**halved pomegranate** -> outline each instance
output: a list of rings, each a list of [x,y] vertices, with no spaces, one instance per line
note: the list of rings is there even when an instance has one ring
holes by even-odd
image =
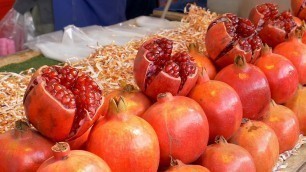
[[[174,95],[187,95],[188,93],[195,84],[197,80],[198,74],[197,76],[198,70],[196,64],[191,57],[187,52],[179,52],[172,55],[173,41],[169,40],[165,38],[158,38],[146,41],[139,49],[136,57],[134,63],[134,74],[136,82],[139,87],[145,94],[155,100],[159,93],[169,92]]]
[[[238,17],[234,14],[228,13],[221,16],[215,20],[209,25],[205,38],[205,43],[207,52],[210,58],[214,61],[218,68],[222,68],[234,62],[234,58],[238,55],[244,56],[247,62],[253,63],[259,55],[262,46],[262,42],[257,34],[256,29],[254,25],[250,20]]]
[[[284,41],[288,38],[288,35],[292,33],[297,28],[297,24],[294,19],[292,15],[289,11],[285,11],[279,14],[278,11],[278,6],[275,4],[269,3],[265,3],[256,6],[252,9],[249,16],[250,20],[254,23],[257,28],[259,32],[259,36],[262,40],[262,42],[267,44],[272,47],[274,47],[278,44]]]
[[[306,8],[305,10],[306,5],[306,1],[304,0],[291,0],[291,7],[293,14],[303,20],[305,20],[306,18]]]
[[[55,141],[71,140],[77,138],[87,131],[100,116],[104,99],[102,95],[102,91],[95,81],[87,74],[82,72],[77,69],[67,65],[68,66],[44,66],[37,70],[30,82],[24,96],[24,105],[25,113],[30,123],[43,135]]]

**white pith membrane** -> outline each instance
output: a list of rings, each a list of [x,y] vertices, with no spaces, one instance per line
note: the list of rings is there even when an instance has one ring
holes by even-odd
[[[206,34],[207,27],[209,26],[210,22],[217,18],[217,14],[196,6],[195,5],[191,5],[187,16],[182,19],[181,26],[176,29],[163,31],[153,35],[149,35],[140,40],[132,40],[124,46],[112,45],[101,47],[91,47],[96,50],[88,58],[73,64],[67,62],[81,71],[88,72],[91,77],[96,78],[97,83],[100,85],[104,93],[109,93],[111,90],[119,88],[119,83],[122,81],[137,87],[134,81],[133,74],[133,61],[136,56],[138,49],[145,41],[157,36],[164,37],[174,41],[173,53],[180,51],[187,51],[187,45],[191,43],[195,43],[199,44],[200,52],[206,53],[204,41],[199,38]],[[29,82],[36,69],[29,69],[20,73],[6,72],[0,72],[0,134],[5,132],[14,128],[15,122],[19,119],[25,118],[23,106],[23,97]],[[306,137],[301,135],[299,140],[294,149],[285,152],[279,156],[279,160],[272,171],[279,171],[291,165],[284,162],[291,156],[297,154],[299,148],[306,143]]]

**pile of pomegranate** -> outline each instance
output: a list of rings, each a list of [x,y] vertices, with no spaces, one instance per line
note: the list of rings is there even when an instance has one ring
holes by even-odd
[[[178,52],[174,48],[175,41],[165,38],[157,37],[143,43],[139,48],[134,63],[134,75],[137,87],[120,83],[122,88],[105,94],[96,80],[88,74],[68,65],[60,66],[43,66],[33,75],[25,93],[23,101],[27,121],[17,121],[15,129],[0,135],[0,169],[4,171],[88,171],[111,171],[115,172],[142,171],[154,172],[159,171],[190,171],[213,172],[226,171],[271,172],[278,160],[278,155],[294,148],[298,141],[300,134],[306,135],[306,86],[306,40],[305,27],[300,22],[306,18],[305,2],[300,0],[292,0],[292,13],[288,11],[279,12],[277,5],[269,3],[257,5],[251,11],[248,19],[229,13],[221,15],[210,24],[204,38],[198,38],[206,43],[207,56],[200,52],[198,45],[192,44],[187,47],[188,51]]]

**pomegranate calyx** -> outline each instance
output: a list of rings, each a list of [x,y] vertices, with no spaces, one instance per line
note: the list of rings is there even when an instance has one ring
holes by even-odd
[[[268,44],[264,44],[264,45],[261,50],[261,56],[262,56],[272,53],[272,49]]]
[[[157,95],[157,101],[159,102],[163,102],[168,101],[172,99],[173,99],[173,95],[169,92],[165,92],[167,93],[161,93]]]
[[[203,67],[201,71],[201,73],[200,71],[198,75],[197,85],[202,84],[210,80],[209,76],[208,75],[207,70]]]
[[[247,63],[244,57],[240,55],[238,55],[234,60],[234,64],[239,67],[244,67]]]
[[[228,143],[226,139],[222,136],[216,136],[215,139],[215,143],[218,144],[227,144]]]
[[[169,155],[170,159],[170,166],[172,167],[180,165],[179,164],[179,160],[174,159],[173,156]]]
[[[52,145],[51,149],[53,152],[54,158],[57,160],[62,160],[67,159],[70,152],[70,147],[68,143],[66,142],[57,142],[53,147]]]
[[[18,120],[15,122],[15,129],[21,132],[28,131],[26,130],[30,129],[30,124],[26,121],[28,120],[22,119]]]
[[[189,44],[187,48],[188,48],[188,51],[189,53],[194,52],[199,53],[199,45],[196,43],[193,43]]]
[[[110,98],[109,104],[108,115],[112,116],[113,114],[117,114],[121,112],[124,112],[126,109],[126,104],[124,99],[125,98],[121,96],[117,97],[119,96],[115,97],[111,99]]]

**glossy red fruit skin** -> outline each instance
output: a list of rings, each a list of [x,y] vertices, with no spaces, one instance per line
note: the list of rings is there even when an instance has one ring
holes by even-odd
[[[201,156],[200,160],[200,164],[204,166],[210,170],[211,172],[230,171],[235,172],[233,171],[246,172],[256,172],[256,169],[255,164],[251,155],[247,150],[240,146],[234,144],[223,142],[221,140],[221,142],[209,145],[203,155]]]
[[[293,15],[294,15],[302,20],[305,20],[306,18],[306,11],[305,7],[303,7],[304,2],[305,4],[304,0],[291,0],[291,7]]]
[[[207,118],[204,112],[199,104],[193,100],[187,97],[183,96],[172,96],[171,93],[162,93],[157,97],[157,102],[152,105],[142,116],[154,129],[158,137],[160,148],[160,166],[168,166],[170,163],[170,155],[175,159],[180,159],[183,163],[187,164],[192,162],[199,158],[206,148],[208,140],[209,134],[209,128]]]
[[[133,114],[131,115],[141,116],[152,104],[151,100],[142,92],[131,85],[126,85],[119,89],[114,90],[105,95],[105,102],[103,106],[103,107],[107,113],[109,102],[112,98],[118,97],[122,96],[125,100],[126,108],[126,113]]]
[[[254,65],[246,63],[243,59],[243,57],[238,56],[235,60],[235,64],[230,65],[224,68],[216,74],[215,80],[221,81],[226,83],[232,87],[238,94],[242,103],[243,111],[243,117],[251,119],[260,119],[265,116],[269,109],[269,105],[271,98],[271,94],[268,81],[263,72],[259,68]]]
[[[122,106],[119,101],[118,109],[113,107],[114,103],[111,102],[109,110],[105,117],[102,117],[94,126],[91,132],[88,140],[86,149],[102,158],[110,167],[112,172],[116,172],[143,171],[143,170],[152,172],[157,171],[160,157],[160,153],[157,135],[152,127],[143,119],[135,115],[128,114],[121,108]]]
[[[185,164],[183,163],[179,160],[175,160],[176,162],[176,164],[172,165],[171,163],[171,167],[170,167],[164,172],[211,172],[208,169],[200,165]]]
[[[298,90],[296,94],[288,101],[284,104],[284,105],[292,110],[296,115],[298,119],[299,123],[300,130],[301,134],[306,135],[306,124],[305,126],[306,120],[306,108],[305,104],[306,98],[306,88],[301,86]]]
[[[146,89],[146,84],[145,82],[146,76],[149,70],[149,67],[152,62],[149,61],[146,57],[148,50],[144,47],[147,45],[157,40],[157,38],[146,41],[141,47],[140,47],[137,53],[136,57],[134,61],[134,66],[133,70],[134,76],[136,83],[140,89],[142,91],[149,97],[154,100],[156,100],[157,95],[160,93],[169,92],[174,95],[179,95],[186,96],[195,84],[197,80],[198,74],[198,69],[196,69],[196,71],[192,76],[188,76],[187,80],[186,80],[184,85],[181,90],[179,90],[181,82],[181,78],[175,78],[162,71],[157,75],[156,76]]]
[[[234,41],[234,37],[230,35],[227,31],[225,24],[222,22],[216,24],[208,29],[203,41],[205,41],[206,50],[209,56],[219,70],[230,64],[232,64],[234,60],[237,55],[244,56],[247,62],[254,63],[257,58],[260,54],[260,48],[253,51],[248,51],[248,52],[242,49],[237,43],[233,45],[233,46],[228,52],[221,56],[219,56],[222,51],[227,48]]]
[[[42,164],[37,171],[38,172],[57,172],[61,171],[66,172],[81,171],[102,172],[111,172],[110,168],[109,167],[106,163],[106,162],[96,155],[86,151],[82,150],[70,150],[69,145],[69,144],[63,142],[56,143],[61,145],[58,149],[64,149],[62,150],[53,150],[53,156],[51,157]],[[67,146],[65,145],[67,144],[69,148],[65,148],[63,145]]]
[[[214,142],[216,136],[222,135],[225,139],[229,139],[237,130],[240,126],[243,114],[242,104],[239,96],[233,88],[227,84],[223,82],[215,80],[209,80],[206,75],[207,80],[204,76],[199,76],[198,82],[188,95],[191,98],[200,104],[206,115],[208,120],[209,126],[209,141],[210,143]]]
[[[0,167],[1,171],[5,172],[12,171],[36,171],[43,162],[47,159],[52,156],[51,148],[54,143],[48,140],[41,135],[35,130],[31,129],[25,122],[17,121],[16,124],[16,128],[5,133],[0,135]]]
[[[299,123],[297,118],[294,112],[288,108],[282,105],[278,105],[274,103],[271,103],[270,108],[269,114],[265,119],[264,117],[263,122],[270,126],[274,131],[276,134],[278,138],[279,144],[279,152],[280,154],[286,151],[293,149],[295,145],[296,145],[299,138],[300,132]]]
[[[278,45],[273,49],[273,53],[279,54],[289,59],[296,68],[298,72],[299,78],[299,83],[303,85],[305,85],[306,83],[306,45],[302,43],[300,37],[299,39],[296,35],[292,35],[288,40]]]
[[[265,75],[269,83],[269,85],[271,92],[271,97],[276,103],[281,104],[285,103],[287,101],[292,97],[293,97],[295,93],[297,90],[299,82],[298,77],[298,73],[294,65],[287,59],[285,57],[278,54],[272,53],[272,51],[269,47],[265,47],[265,49],[262,53],[260,58],[256,61],[255,65],[261,69],[261,70]]]
[[[256,171],[265,172],[270,172],[273,168],[278,160],[279,154],[279,145],[277,137],[275,133],[269,126],[264,123],[260,121],[255,121],[251,120],[243,124],[230,140],[230,142],[238,145],[246,149],[251,155],[254,161],[256,167]]]
[[[25,111],[25,114],[30,123],[43,135],[54,141],[73,140],[80,136],[88,130],[100,116],[103,112],[102,106],[104,101],[104,97],[102,96],[101,102],[100,106],[96,109],[96,113],[92,117],[86,116],[82,121],[81,125],[76,133],[71,133],[71,131],[76,114],[76,108],[72,109],[69,109],[65,107],[48,92],[45,87],[46,83],[42,77],[42,70],[49,66],[41,66],[33,75],[26,91],[25,94],[23,103]]]

